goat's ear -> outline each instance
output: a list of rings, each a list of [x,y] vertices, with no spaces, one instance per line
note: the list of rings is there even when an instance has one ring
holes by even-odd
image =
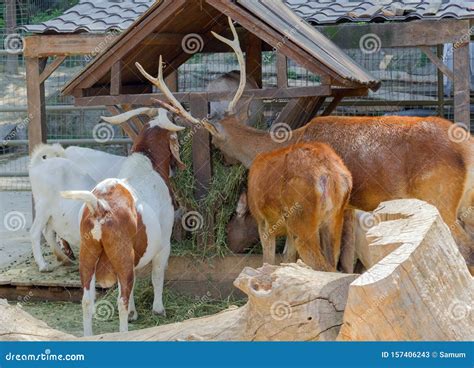
[[[178,169],[183,170],[187,167],[186,166],[181,160],[180,158],[179,147],[180,149],[178,137],[176,133],[171,133],[169,137],[169,145],[172,156],[172,161]]]
[[[242,123],[247,124],[247,122],[250,116],[250,105],[254,98],[254,96],[250,96],[248,97],[242,97],[240,101],[238,102],[236,107],[236,111],[234,115],[237,120]]]

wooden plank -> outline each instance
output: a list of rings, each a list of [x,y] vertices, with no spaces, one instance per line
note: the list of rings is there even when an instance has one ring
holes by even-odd
[[[66,58],[66,56],[57,56],[51,63],[45,67],[44,71],[41,73],[40,78],[41,83],[43,83],[59,66],[63,63]]]
[[[469,43],[467,42],[454,48],[453,60],[454,78],[453,89],[454,87],[454,119],[455,123],[464,124],[468,129],[470,126],[470,65]]]
[[[303,97],[298,99],[294,99],[290,100],[280,113],[275,123],[285,123],[289,125],[292,129],[296,129],[304,125],[308,122],[315,116],[322,105],[324,103],[325,97]]]
[[[438,68],[437,73],[437,85],[438,107],[438,114],[440,117],[444,117],[444,81],[443,74]],[[442,45],[438,45],[437,48],[437,55],[440,60],[443,56],[444,50],[444,46]]]
[[[254,89],[245,90],[243,96],[252,96],[256,99],[283,99],[304,97],[311,96],[329,96],[332,92],[330,86],[322,86],[278,88]],[[75,105],[80,106],[118,105],[126,104],[149,105],[153,105],[153,98],[167,100],[163,94],[153,93],[137,95],[133,94],[114,96],[100,96],[78,97],[75,100]],[[195,96],[211,101],[231,100],[234,93],[208,92],[178,92],[173,95],[181,102],[189,102]]]
[[[25,58],[26,70],[27,95],[28,113],[28,117],[29,121],[28,128],[29,152],[31,153],[35,146],[41,143],[46,143],[47,134],[46,121],[45,98],[44,83],[41,82],[40,75],[44,69],[46,63],[46,59],[32,58]]]
[[[259,88],[262,88],[262,60],[261,56],[262,42],[259,37],[250,32],[247,32],[247,46],[245,51],[246,53],[246,72],[247,76],[253,79],[257,84]]]
[[[452,80],[454,79],[454,75],[452,71],[446,66],[440,58],[431,51],[430,47],[426,46],[419,46],[419,47],[439,70],[445,75]]]
[[[327,116],[330,115],[337,106],[344,96],[342,95],[337,95],[333,97],[333,98],[329,105],[328,105],[321,115],[323,116]]]
[[[111,70],[111,71],[110,94],[115,96],[120,94],[121,93],[122,85],[122,75],[123,61],[119,60],[113,64]]]
[[[150,46],[173,45],[177,45],[180,47],[182,40],[185,35],[181,34],[173,33],[152,33],[145,38],[142,45]]]
[[[462,35],[469,34],[469,20],[460,20],[447,19],[438,21],[426,20],[418,20],[409,22],[373,23],[365,24],[361,25],[357,24],[338,24],[336,33],[333,26],[318,26],[317,29],[324,34],[342,49],[359,48],[360,39],[365,35],[370,34],[376,35],[380,40],[381,47],[387,48],[394,47],[433,46],[445,43],[457,43]]]
[[[278,88],[287,88],[288,86],[288,74],[287,57],[283,54],[281,52],[277,51],[276,67],[277,79],[277,84]]]
[[[136,139],[137,135],[137,134],[133,128],[133,127],[130,126],[128,122],[127,122],[120,124],[121,127],[131,139],[133,141]],[[122,113],[122,111],[115,106],[107,106],[107,110],[113,115],[116,115]]]
[[[116,37],[114,34],[100,35],[85,33],[80,34],[43,35],[29,36],[24,38],[24,57],[46,57],[64,55],[62,56],[79,55],[94,54],[99,52],[106,48]]]

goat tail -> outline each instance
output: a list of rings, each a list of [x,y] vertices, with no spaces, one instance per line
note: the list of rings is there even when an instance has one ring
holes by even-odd
[[[62,191],[60,193],[63,198],[67,199],[78,200],[83,200],[93,215],[98,208],[98,200],[97,198],[92,192],[88,191]]]

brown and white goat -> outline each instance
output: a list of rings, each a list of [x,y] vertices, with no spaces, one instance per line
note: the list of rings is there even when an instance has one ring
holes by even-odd
[[[315,269],[325,271],[335,271],[339,260],[344,210],[348,203],[352,187],[351,174],[337,155],[328,145],[322,143],[308,142],[293,145],[259,155],[254,161],[250,168],[248,182],[248,201],[251,212],[257,222],[263,250],[263,261],[271,264],[275,263],[275,242],[277,236],[287,236],[287,252],[295,249],[304,262]]]
[[[239,45],[237,34],[229,19],[234,38],[231,42],[215,34],[215,36],[232,47],[238,58],[241,74],[239,87],[225,117],[216,121],[195,118],[178,106],[177,102],[165,84],[161,75],[155,78],[145,74],[147,78],[160,88],[173,106],[162,104],[167,109],[208,130],[212,136],[212,141],[225,155],[237,159],[248,168],[259,155],[294,143],[318,141],[330,145],[342,159],[353,176],[353,189],[350,200],[351,206],[364,211],[372,211],[383,201],[404,198],[416,198],[427,202],[437,207],[442,217],[450,228],[468,265],[474,267],[474,234],[469,235],[464,228],[474,230],[474,193],[474,140],[472,136],[462,141],[453,136],[453,125],[450,121],[436,117],[407,117],[397,116],[375,117],[350,117],[332,116],[316,117],[305,126],[291,132],[286,141],[274,140],[272,134],[248,126],[248,104],[236,104],[244,92],[246,78],[244,57]]]
[[[91,335],[96,281],[104,287],[111,287],[117,280],[119,284],[118,304],[120,323],[120,331],[128,331],[128,319],[135,320],[137,316],[133,295],[135,271],[152,262],[152,281],[154,289],[153,311],[158,314],[165,314],[162,297],[164,274],[170,251],[170,240],[174,218],[174,212],[168,184],[170,168],[176,149],[169,146],[177,143],[171,138],[172,132],[183,129],[176,126],[168,120],[165,111],[160,109],[157,118],[149,122],[136,139],[130,156],[123,162],[118,178],[110,178],[101,182],[91,191],[70,191],[61,193],[66,198],[85,201],[80,220],[81,243],[80,254],[80,273],[83,290],[83,310],[84,336]],[[120,123],[121,117],[104,118],[104,120],[115,123]]]

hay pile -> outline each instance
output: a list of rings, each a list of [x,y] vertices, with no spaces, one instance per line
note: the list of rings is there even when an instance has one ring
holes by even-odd
[[[192,141],[188,132],[180,133],[181,159],[187,166],[185,170],[178,171],[172,179],[172,185],[177,201],[187,211],[198,211],[204,220],[201,228],[188,234],[184,241],[172,243],[172,252],[176,255],[190,255],[203,257],[224,256],[230,252],[226,244],[226,226],[235,211],[236,206],[241,189],[245,185],[247,177],[246,170],[242,165],[225,166],[221,152],[215,149],[212,150],[212,159],[213,175],[208,194],[205,198],[198,202],[195,198],[195,182],[192,170]],[[209,234],[214,234],[214,245],[201,248],[197,246],[197,239],[202,238],[209,241]],[[212,229],[204,219],[214,217],[214,225]]]

